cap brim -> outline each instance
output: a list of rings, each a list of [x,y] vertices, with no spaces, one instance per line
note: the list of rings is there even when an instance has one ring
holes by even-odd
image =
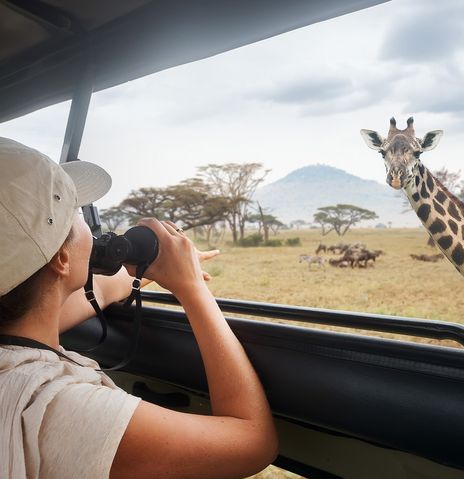
[[[104,169],[97,165],[86,161],[72,161],[60,165],[63,169],[71,178],[75,185],[77,193],[77,206],[79,207],[90,204],[104,196],[111,188],[112,180],[110,176]]]

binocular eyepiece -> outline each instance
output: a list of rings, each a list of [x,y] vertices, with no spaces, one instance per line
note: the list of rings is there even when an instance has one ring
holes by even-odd
[[[98,238],[94,237],[92,250],[90,260],[90,268],[94,274],[101,274],[109,276],[116,274],[124,263],[133,265],[150,264],[157,258],[159,251],[159,244],[158,239],[154,232],[149,228],[144,226],[135,226],[127,231],[122,235],[118,235],[112,232],[105,233]]]

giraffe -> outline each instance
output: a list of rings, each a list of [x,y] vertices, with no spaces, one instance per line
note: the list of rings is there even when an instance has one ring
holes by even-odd
[[[460,273],[464,276],[464,204],[445,187],[421,162],[420,156],[423,152],[435,149],[443,133],[442,129],[428,132],[422,139],[416,137],[413,125],[414,120],[411,116],[407,121],[407,127],[403,130],[398,129],[394,118],[390,118],[390,128],[386,139],[382,138],[376,131],[361,129],[361,134],[369,147],[380,152],[384,160],[387,175],[386,181],[392,188],[404,190],[413,209],[441,251]]]

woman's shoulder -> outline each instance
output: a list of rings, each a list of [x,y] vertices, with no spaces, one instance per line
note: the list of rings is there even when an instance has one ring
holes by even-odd
[[[98,364],[83,356],[59,348],[61,352],[75,361],[89,365],[78,366],[50,351],[8,346],[0,348],[0,410],[4,411],[0,433],[0,443],[14,442],[23,452],[17,456],[28,470],[38,470],[38,466],[46,478],[67,477],[72,466],[76,477],[108,477],[110,468],[119,443],[140,399],[128,394],[116,386],[107,376],[91,367]],[[0,463],[0,476],[3,469]]]
[[[60,347],[58,351],[67,357],[61,357],[52,351],[19,346],[0,346],[0,390],[10,390],[10,396],[16,390],[20,391],[22,396],[35,395],[45,389],[55,391],[70,384],[91,384],[97,386],[106,386],[112,389],[118,388],[111,379],[100,371],[98,363],[75,352],[67,351]]]

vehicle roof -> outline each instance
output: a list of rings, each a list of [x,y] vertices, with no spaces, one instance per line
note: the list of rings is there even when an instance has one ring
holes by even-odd
[[[5,121],[71,98],[75,88],[90,62],[94,79],[94,91],[99,91],[165,69],[204,58],[301,27],[388,1],[386,0],[148,0],[35,0],[1,0],[0,5],[0,122]]]

